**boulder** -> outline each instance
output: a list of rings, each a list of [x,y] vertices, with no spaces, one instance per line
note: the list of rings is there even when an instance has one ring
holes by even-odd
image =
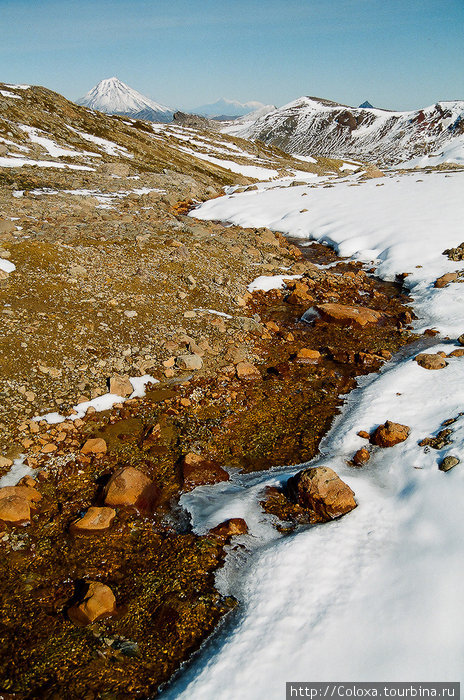
[[[111,394],[114,394],[119,396],[126,397],[132,394],[134,390],[132,385],[127,375],[122,376],[117,374],[110,378],[109,383],[109,390]]]
[[[367,307],[359,306],[352,306],[334,303],[324,303],[315,307],[323,320],[338,323],[344,325],[350,325],[354,324],[363,327],[368,324],[373,324],[378,322],[382,317],[382,313]]]
[[[326,522],[339,517],[353,510],[357,505],[354,497],[354,493],[348,485],[342,481],[333,470],[324,466],[302,470],[288,480],[286,486],[286,491],[290,500],[311,512],[310,522]]]
[[[422,367],[429,370],[436,370],[441,369],[447,366],[447,362],[445,360],[442,356],[438,354],[428,353],[422,353],[415,357],[415,361]]]
[[[383,448],[391,447],[406,440],[410,431],[410,427],[387,420],[385,424],[379,425],[372,435],[370,439],[372,443]]]
[[[26,499],[19,496],[12,495],[4,497],[0,497],[0,521],[7,522],[14,524],[22,524],[30,521],[30,504]]]
[[[116,515],[116,511],[110,507],[99,507],[91,506],[87,511],[84,516],[72,523],[70,527],[70,533],[94,534],[102,531],[108,529],[111,525]]]
[[[83,446],[81,450],[81,454],[90,454],[101,455],[106,453],[107,449],[107,445],[105,440],[101,438],[93,438],[86,441]]]
[[[356,466],[360,466],[368,462],[370,458],[370,454],[368,450],[366,448],[362,448],[357,451],[353,457],[352,461]]]
[[[248,532],[248,527],[244,519],[240,518],[231,518],[221,523],[215,527],[210,530],[210,534],[212,534],[220,538],[226,539],[236,535],[245,534]]]
[[[216,483],[229,480],[229,474],[216,462],[205,458],[194,453],[188,453],[184,458],[182,462],[182,473],[184,484],[184,488],[188,490],[195,488],[196,486]]]
[[[104,493],[104,501],[107,506],[135,506],[139,509],[144,510],[150,510],[155,506],[159,499],[159,490],[153,482],[141,471],[132,467],[122,467],[113,474],[105,488]]]
[[[261,379],[261,374],[258,368],[254,364],[247,361],[243,361],[236,364],[236,374],[239,379],[246,380],[250,380]]]
[[[435,281],[434,286],[436,288],[442,288],[444,287],[451,282],[453,282],[458,279],[458,273],[454,272],[444,274]]]
[[[74,622],[83,626],[91,624],[99,620],[113,615],[116,611],[116,599],[110,587],[99,582],[89,581],[82,599],[79,603],[73,606],[68,609],[68,617]]]
[[[460,459],[456,457],[451,455],[447,455],[442,461],[439,466],[439,470],[446,472],[450,470],[460,463]]]

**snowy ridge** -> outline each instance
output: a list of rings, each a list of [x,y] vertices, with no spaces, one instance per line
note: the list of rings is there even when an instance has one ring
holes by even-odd
[[[77,104],[108,114],[126,115],[134,118],[152,121],[171,122],[173,114],[173,110],[146,97],[121,81],[116,76],[101,81],[83,97],[77,100]]]
[[[227,133],[279,146],[291,154],[316,155],[345,158],[359,158],[370,161],[376,160],[389,165],[444,149],[453,138],[464,144],[464,101],[439,102],[420,111],[396,112],[372,108],[353,108],[326,100],[310,97],[302,97],[282,107],[257,118],[254,122],[236,123],[227,127]]]

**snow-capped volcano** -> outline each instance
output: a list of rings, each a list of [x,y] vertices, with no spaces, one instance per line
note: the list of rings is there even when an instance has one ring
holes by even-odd
[[[213,103],[200,106],[192,110],[196,114],[211,117],[240,117],[268,106],[256,101],[251,101],[244,103],[238,101],[221,98]]]
[[[116,77],[102,80],[83,97],[77,100],[77,104],[108,114],[124,115],[139,119],[162,122],[171,122],[173,114],[173,110],[150,99],[127,85]]]

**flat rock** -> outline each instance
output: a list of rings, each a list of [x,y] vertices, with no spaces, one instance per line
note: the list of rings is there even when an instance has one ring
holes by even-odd
[[[184,484],[184,488],[188,490],[195,488],[196,486],[216,483],[229,480],[229,475],[217,462],[207,459],[200,455],[193,453],[188,453],[184,458],[182,464],[182,473]]]
[[[116,515],[116,511],[110,507],[97,507],[93,506],[88,508],[88,509],[84,516],[70,525],[70,532],[75,533],[92,534],[100,532],[109,528],[111,525]]]
[[[104,491],[104,501],[107,506],[135,506],[139,509],[144,510],[151,510],[159,498],[159,490],[147,476],[139,470],[132,467],[122,467],[111,477]]]
[[[261,379],[261,374],[256,366],[250,362],[246,361],[243,361],[236,364],[236,374],[239,379],[250,380]]]
[[[106,453],[107,449],[107,445],[105,440],[101,438],[93,438],[86,441],[83,446],[81,450],[81,454],[93,454],[100,455]]]
[[[288,480],[286,486],[287,495],[291,501],[306,509],[312,511],[311,522],[326,522],[339,517],[353,510],[357,505],[354,497],[354,493],[348,485],[340,479],[338,475],[329,467],[323,466],[302,470]]]
[[[382,313],[367,307],[359,306],[352,306],[334,303],[319,304],[315,308],[319,313],[323,320],[338,323],[344,325],[348,325],[355,324],[363,327],[368,324],[373,324],[378,322],[382,317]]]
[[[24,485],[18,485],[16,486],[4,487],[0,489],[0,499],[14,496],[25,499],[29,504],[33,504],[37,503],[42,499],[42,495],[39,491],[32,487]]]
[[[422,353],[415,357],[415,361],[422,367],[429,370],[436,370],[441,369],[447,366],[447,362],[445,360],[442,356],[438,354],[428,353]]]
[[[370,438],[371,443],[384,448],[393,446],[406,440],[409,434],[410,430],[408,426],[400,424],[387,420],[385,424],[379,425]]]
[[[90,581],[84,594],[82,601],[68,609],[68,616],[74,622],[80,625],[86,625],[91,624],[103,618],[113,615],[116,611],[116,599],[110,587],[102,583]]]
[[[321,356],[319,351],[307,348],[301,348],[297,354],[297,360],[300,362],[312,363],[316,363],[320,360]]]
[[[435,281],[434,286],[436,288],[442,288],[446,286],[448,284],[458,279],[458,273],[454,272],[444,274]]]
[[[0,521],[7,522],[14,524],[22,524],[30,521],[30,505],[26,498],[14,495],[4,497],[0,497]]]

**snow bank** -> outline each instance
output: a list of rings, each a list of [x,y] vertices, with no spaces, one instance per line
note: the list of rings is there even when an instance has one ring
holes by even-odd
[[[313,239],[333,246],[339,254],[377,265],[378,274],[385,279],[394,280],[397,274],[408,273],[405,283],[410,290],[416,303],[416,311],[421,318],[416,328],[420,331],[432,325],[445,334],[455,336],[463,332],[462,307],[462,286],[455,284],[442,289],[433,289],[433,283],[440,275],[463,268],[462,263],[450,261],[442,254],[443,250],[460,244],[464,239],[462,193],[464,189],[464,172],[453,172],[389,177],[360,182],[353,175],[340,182],[332,181],[333,188],[303,186],[264,189],[221,197],[207,202],[191,214],[197,218],[225,220],[244,227],[265,227],[301,238]]]
[[[464,647],[461,621],[464,611],[461,592],[463,523],[461,513],[464,485],[464,358],[448,358],[446,368],[434,372],[417,365],[411,348],[410,355],[387,364],[380,373],[362,377],[321,446],[320,456],[310,464],[331,466],[354,489],[359,507],[337,522],[301,529],[292,536],[280,537],[258,505],[265,486],[280,483],[300,467],[283,467],[252,475],[233,474],[229,483],[198,488],[183,497],[182,503],[191,512],[195,530],[202,533],[228,517],[245,517],[251,533],[238,540],[249,549],[232,549],[216,580],[222,592],[235,595],[241,603],[238,617],[214,637],[181,679],[164,693],[164,698],[193,700],[265,697],[274,700],[283,697],[286,681],[427,681],[462,680]],[[435,277],[457,267],[441,254],[444,248],[462,242],[462,172],[448,178],[444,175],[394,177],[357,186],[353,177],[328,189],[299,187],[256,191],[210,201],[194,213],[200,218],[219,218],[247,226],[263,226],[331,243],[344,254],[375,263],[387,279],[407,270],[421,328],[435,324],[444,331],[462,332],[462,284],[453,284],[443,290],[433,289]],[[369,465],[357,470],[346,464],[357,449],[367,444],[356,432],[372,429],[389,419],[412,427],[408,440],[389,449],[373,448]],[[451,444],[438,450],[420,448],[417,442],[438,432],[444,421],[453,418]],[[444,456],[454,455],[462,462],[447,474],[437,469]],[[457,344],[440,342],[427,352],[452,351]]]
[[[127,398],[114,394],[108,393],[91,400],[77,404],[73,408],[76,413],[70,416],[64,416],[56,412],[49,413],[41,416],[37,416],[32,419],[38,421],[44,420],[50,424],[55,424],[60,423],[66,420],[75,420],[84,416],[89,408],[93,408],[98,412],[109,410],[117,403],[123,403]],[[145,388],[148,383],[158,383],[158,380],[150,375],[144,375],[140,377],[129,378],[133,388],[133,392],[128,398],[142,397],[145,393]]]

